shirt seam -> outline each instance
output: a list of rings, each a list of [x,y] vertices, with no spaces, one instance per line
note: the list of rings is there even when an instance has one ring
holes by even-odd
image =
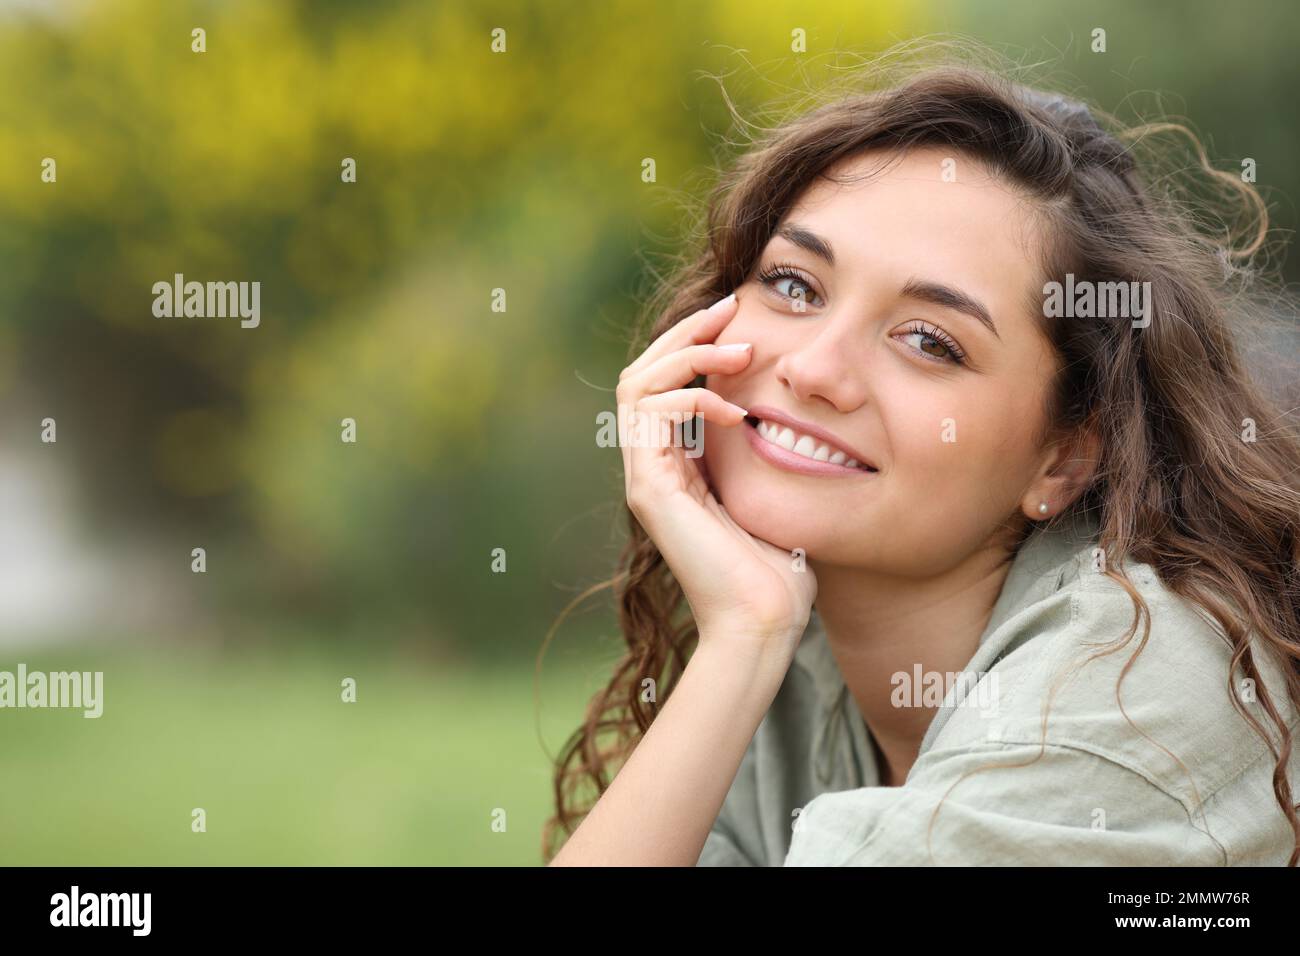
[[[1025,668],[1006,690],[1000,705],[1008,708],[1019,699],[1020,694],[1027,683],[1059,660],[1058,645],[1064,641],[1065,637],[1075,632],[1079,619],[1079,608],[1078,593],[1072,590],[1069,592],[1070,616],[1066,625],[1055,635],[1045,635],[1047,639],[1038,660]],[[1005,657],[998,657],[990,669],[990,673],[995,672],[998,666]],[[937,736],[930,749],[940,742]],[[1059,587],[1053,594],[1061,593]],[[1041,719],[1041,708],[1038,715]]]

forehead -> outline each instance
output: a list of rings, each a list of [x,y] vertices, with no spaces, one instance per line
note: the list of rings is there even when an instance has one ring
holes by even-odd
[[[990,173],[979,161],[958,151],[932,147],[916,147],[906,152],[872,151],[835,163],[803,193],[784,218],[811,229],[832,243],[838,268],[883,278],[887,275],[919,275],[956,284],[997,306],[998,311],[1024,310],[1042,285],[1042,220],[1033,201],[1008,182]]]

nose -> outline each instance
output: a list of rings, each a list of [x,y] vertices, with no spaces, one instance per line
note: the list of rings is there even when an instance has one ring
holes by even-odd
[[[802,404],[826,403],[841,413],[851,412],[865,403],[868,387],[867,348],[860,334],[845,321],[828,317],[818,321],[809,321],[797,335],[801,336],[780,357],[773,368],[779,380]]]

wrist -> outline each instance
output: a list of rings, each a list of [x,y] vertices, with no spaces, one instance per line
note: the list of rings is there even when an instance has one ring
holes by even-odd
[[[701,632],[692,661],[698,659],[705,668],[716,668],[740,680],[750,683],[762,692],[770,691],[774,696],[790,667],[800,635],[791,636],[787,635],[771,636],[754,634],[734,629]]]

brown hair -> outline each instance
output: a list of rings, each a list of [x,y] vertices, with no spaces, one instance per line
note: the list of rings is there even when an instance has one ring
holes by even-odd
[[[1270,323],[1270,308],[1283,298],[1275,283],[1264,281],[1268,211],[1261,196],[1242,176],[1213,169],[1194,134],[1182,124],[1156,121],[1125,129],[1115,118],[1018,82],[1013,65],[974,63],[994,55],[966,43],[905,45],[822,89],[811,104],[799,102],[791,120],[761,131],[718,182],[697,228],[697,244],[648,301],[649,339],[745,283],[778,223],[809,185],[838,161],[869,151],[938,145],[980,162],[1031,197],[1053,236],[1042,263],[1045,276],[1095,282],[1150,282],[1150,325],[1135,328],[1129,319],[1042,318],[1044,332],[1062,361],[1048,400],[1050,436],[1067,437],[1086,425],[1101,439],[1101,465],[1085,493],[1054,521],[1067,521],[1084,511],[1099,518],[1106,573],[1127,591],[1135,606],[1133,626],[1106,654],[1128,643],[1145,620],[1139,654],[1150,632],[1150,611],[1122,569],[1128,560],[1149,564],[1165,585],[1216,620],[1234,651],[1226,681],[1236,708],[1267,743],[1275,759],[1273,791],[1297,838],[1288,865],[1300,860],[1300,825],[1287,776],[1292,734],[1260,675],[1254,653],[1262,648],[1281,661],[1290,700],[1300,708],[1300,442],[1294,422],[1246,371],[1240,347]],[[548,861],[607,787],[654,717],[657,704],[641,699],[641,680],[652,676],[664,700],[682,675],[697,635],[682,593],[655,545],[627,511],[629,537],[616,575],[579,595],[563,613],[606,586],[615,589],[626,652],[555,763],[555,812],[542,833],[542,857]],[[1195,168],[1177,167],[1151,140],[1168,131],[1186,136],[1196,154]],[[1275,741],[1232,691],[1238,669],[1258,687],[1258,700],[1277,733]],[[1257,441],[1239,438],[1246,419],[1258,424]],[[1245,242],[1230,227],[1244,217]],[[1037,525],[1025,519],[1019,541]]]

